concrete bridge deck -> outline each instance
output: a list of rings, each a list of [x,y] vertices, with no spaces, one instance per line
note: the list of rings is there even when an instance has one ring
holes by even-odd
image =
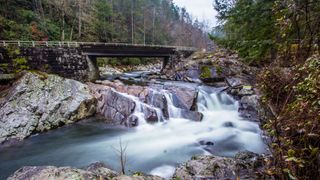
[[[103,55],[110,56],[114,55],[116,57],[121,56],[119,52],[123,51],[124,56],[133,55],[131,56],[139,57],[144,56],[148,57],[153,56],[151,57],[165,56],[169,55],[177,51],[186,52],[193,52],[198,49],[191,47],[162,45],[142,44],[115,43],[91,42],[86,42],[64,41],[14,41],[0,40],[0,47],[14,46],[19,47],[40,47],[73,48],[79,48],[87,55]],[[143,53],[146,52],[145,56]]]

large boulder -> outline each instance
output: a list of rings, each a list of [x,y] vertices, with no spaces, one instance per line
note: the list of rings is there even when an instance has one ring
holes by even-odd
[[[100,85],[90,83],[88,84],[92,92],[97,99],[98,101],[97,110],[97,114],[102,116],[107,121],[116,125],[126,125],[130,126],[128,122],[133,120],[135,118],[131,117],[131,116],[135,110],[136,106],[136,105],[133,99],[127,97],[120,93],[116,91],[112,88],[108,86]]]
[[[37,167],[28,166],[24,167],[23,167],[15,172],[14,174],[10,176],[7,180],[24,180],[28,179],[37,180],[52,179],[52,180],[56,179],[63,180],[97,180],[101,177],[100,176],[89,171],[68,167],[62,167],[60,168],[52,166],[41,166]]]
[[[96,163],[91,164],[86,168],[86,172],[87,171],[94,173],[96,175],[104,177],[108,179],[111,179],[115,177],[119,176],[119,173],[108,168],[105,164],[100,162],[96,162]]]
[[[151,105],[160,109],[164,118],[168,119],[169,117],[168,103],[167,100],[163,94],[155,90],[153,90],[151,89],[146,97],[145,101],[146,103]]]
[[[139,101],[136,97],[128,95],[127,93],[122,93],[117,91],[112,87],[105,85],[100,85],[89,83],[88,84],[91,90],[95,96],[98,100],[97,113],[101,115],[104,119],[113,124],[118,125],[123,125],[127,127],[136,127],[139,123],[139,119],[136,113],[143,113],[144,117],[147,122],[155,122],[159,120],[157,112],[155,108],[148,105],[144,103]],[[115,86],[117,85],[112,85]]]
[[[23,75],[13,86],[8,92],[9,92],[0,102],[0,143],[9,140],[21,140],[35,133],[46,131],[59,127],[65,124],[69,124],[88,117],[95,113],[96,100],[90,93],[88,86],[77,81],[69,79],[65,79],[55,75],[29,73],[29,72]]]
[[[169,91],[172,95],[173,100],[173,104],[177,107],[182,109],[191,110],[195,110],[196,108],[196,104],[197,100],[198,92],[195,88],[190,88],[174,86],[168,86],[164,88]]]
[[[111,89],[108,89],[102,93],[102,102],[104,102],[104,103],[101,108],[102,108],[102,112],[106,118],[111,119],[115,122],[120,122],[118,123],[123,124],[126,119],[134,112],[136,106],[135,102],[131,99],[120,94],[116,92]]]
[[[234,173],[235,175],[234,169],[235,171],[235,162],[233,159],[221,157],[209,156],[200,156],[196,157],[192,157],[194,158],[192,160],[187,162],[183,165],[177,168],[175,172],[174,177],[182,179],[195,179],[199,178],[224,179],[236,179]]]
[[[253,95],[249,96],[245,96],[240,99],[239,104],[239,110],[240,116],[241,116],[252,121],[259,121],[259,111],[262,111],[263,109],[264,108],[260,105],[259,98],[257,95]]]
[[[240,116],[241,116],[252,121],[257,121],[263,123],[271,117],[273,117],[273,114],[268,106],[267,108],[266,105],[262,103],[259,96],[257,95],[252,95],[250,96],[244,96],[240,99],[239,104],[239,110]]]
[[[222,157],[216,156],[210,156],[202,155],[193,157],[192,160],[189,161],[177,168],[173,178],[179,179],[248,179],[252,180],[259,179],[271,179],[263,173],[264,169],[264,157],[250,152],[240,152],[233,158]]]
[[[10,180],[50,180],[99,180],[103,179],[108,180],[163,180],[163,178],[156,176],[149,175],[145,175],[141,173],[131,176],[119,175],[119,173],[107,168],[103,163],[95,163],[84,169],[80,169],[69,167],[42,166],[29,166],[23,167],[18,170],[7,179]]]
[[[149,90],[149,92],[146,101],[147,103],[152,105],[160,109],[161,109],[163,115],[167,120],[169,117],[169,112],[172,105],[176,108],[178,108],[181,112],[181,118],[189,119],[195,121],[201,121],[203,116],[202,113],[194,111],[198,108],[196,107],[197,101],[198,91],[194,88],[181,87],[177,86],[169,85],[165,85],[164,87],[152,86]]]
[[[203,117],[203,114],[199,112],[186,110],[181,110],[181,114],[182,118],[183,118],[199,122],[202,121]]]

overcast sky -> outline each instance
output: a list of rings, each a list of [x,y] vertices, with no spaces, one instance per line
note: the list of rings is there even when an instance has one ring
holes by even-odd
[[[185,7],[187,11],[188,12],[195,18],[197,18],[202,21],[207,21],[211,27],[215,26],[216,24],[216,17],[215,19],[216,14],[217,14],[213,8],[212,4],[213,0],[173,0],[174,3],[181,7]]]

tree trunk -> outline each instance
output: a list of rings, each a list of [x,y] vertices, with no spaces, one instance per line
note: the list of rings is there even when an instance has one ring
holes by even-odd
[[[65,0],[62,0],[61,9],[62,13],[61,18],[62,22],[61,37],[61,41],[64,41],[65,39],[65,8],[64,10],[65,2],[64,4]]]
[[[152,40],[152,44],[156,43],[155,42],[155,20],[156,16],[155,18],[156,12],[155,6],[153,9],[153,27]]]
[[[134,44],[134,12],[133,10],[134,6],[133,8],[134,4],[134,0],[132,0],[131,9],[131,36],[132,44]]]
[[[110,34],[110,39],[112,43],[113,41],[114,26],[113,17],[114,14],[113,9],[113,0],[110,0],[111,13],[110,17],[111,27],[112,32]]]
[[[146,45],[146,27],[145,16],[145,12],[143,15],[143,35],[144,45]]]
[[[82,0],[79,0],[78,7],[79,8],[78,11],[78,39],[82,38],[81,37],[82,31],[82,17],[83,5]]]
[[[62,33],[61,40],[64,41],[65,39],[65,22],[64,18],[65,14],[64,16],[64,12],[63,10],[62,17]]]

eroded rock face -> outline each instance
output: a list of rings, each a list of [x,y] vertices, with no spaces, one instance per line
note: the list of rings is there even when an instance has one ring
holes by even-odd
[[[167,119],[169,118],[168,103],[164,95],[155,90],[150,90],[148,94],[150,95],[146,96],[145,102],[148,104],[152,105],[159,108],[161,110],[163,117]]]
[[[196,110],[196,102],[198,93],[195,89],[187,88],[183,88],[172,86],[166,86],[164,87],[155,85],[151,85],[147,87],[132,85],[125,85],[118,81],[113,82],[107,81],[102,81],[97,84],[87,83],[98,100],[98,113],[111,122],[118,125],[124,125],[128,127],[133,127],[138,125],[138,118],[135,112],[142,112],[146,121],[152,123],[161,120],[169,118],[169,105],[170,103],[182,110],[182,117],[192,120],[197,121],[202,121],[202,114],[192,110]],[[172,100],[165,97],[166,93],[172,93]],[[138,98],[135,100],[132,98]]]
[[[136,106],[135,102],[131,99],[115,91],[110,87],[102,85],[98,85],[90,83],[88,84],[92,92],[97,99],[98,101],[97,109],[97,113],[101,115],[103,117],[108,121],[114,123],[112,124],[121,125],[126,125],[130,126],[129,124],[135,120],[135,118],[130,118],[134,111]]]
[[[178,107],[182,109],[190,110],[194,110],[196,109],[195,107],[197,99],[198,94],[197,90],[190,88],[184,88],[172,86],[169,86],[164,88],[173,94],[173,98],[174,104]]]
[[[141,102],[141,103],[136,100],[128,95],[121,93],[117,91],[112,87],[104,85],[100,85],[89,83],[89,86],[95,96],[98,100],[97,112],[106,120],[116,125],[123,125],[127,127],[134,127],[139,125],[139,119],[135,113],[140,110],[144,114],[144,118],[145,118],[147,122],[158,122],[158,115],[156,109],[146,104]]]
[[[65,79],[55,75],[42,75],[31,73],[26,73],[15,83],[6,96],[0,103],[0,143],[5,141],[14,140],[21,140],[29,136],[34,133],[45,131],[59,127],[65,124],[69,124],[93,115],[95,112],[96,99],[90,94],[88,86],[77,81],[68,79]]]
[[[99,84],[114,88],[115,91],[128,94],[137,97],[143,102],[157,107],[161,106],[165,107],[163,105],[159,105],[163,102],[165,102],[165,98],[161,92],[161,91],[165,90],[173,94],[174,101],[176,106],[182,109],[192,110],[196,103],[196,101],[198,93],[196,89],[192,88],[180,87],[167,85],[163,86],[159,86],[150,84],[147,88],[147,86],[143,86],[131,85],[129,86],[124,84],[120,81],[113,81],[115,82],[107,81],[98,81]]]
[[[174,175],[174,178],[187,179],[237,179],[237,177],[241,179],[253,179],[251,180],[260,179],[271,179],[263,174],[264,161],[263,157],[253,153],[249,152],[242,152],[237,154],[235,158],[230,158],[214,156],[207,156],[203,155],[194,157],[189,161],[177,168]]]

